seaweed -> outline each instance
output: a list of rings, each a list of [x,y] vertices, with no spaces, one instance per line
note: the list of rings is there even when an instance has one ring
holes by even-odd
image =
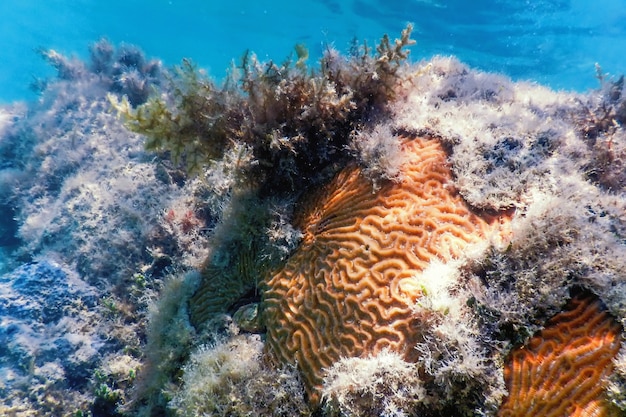
[[[351,157],[347,146],[352,132],[385,115],[387,103],[394,97],[394,87],[402,77],[400,69],[409,56],[408,47],[415,42],[409,37],[413,26],[409,25],[402,32],[401,38],[391,42],[388,36],[384,36],[374,53],[365,43],[346,59],[330,47],[321,59],[319,69],[310,69],[306,63],[308,52],[303,45],[295,45],[296,61],[290,57],[281,64],[272,62],[262,63],[250,52],[245,53],[239,66],[232,71],[221,86],[208,78],[188,60],[184,60],[169,78],[169,88],[162,95],[153,95],[145,104],[134,109],[129,101],[109,95],[111,102],[129,129],[146,136],[146,150],[167,152],[176,163],[183,163],[188,172],[196,174],[213,161],[220,159],[227,150],[242,144],[253,152],[252,164],[242,164],[241,173],[261,190],[280,190],[290,192],[326,179]]]
[[[602,71],[600,66],[596,64],[596,77],[600,83],[599,94],[592,96],[585,102],[579,99],[577,100],[578,106],[573,116],[579,132],[591,153],[590,161],[585,166],[587,179],[609,190],[618,191],[626,188],[626,174],[624,168],[626,164],[626,146],[623,127],[626,122],[626,99],[624,85],[624,74],[616,80],[608,78]]]
[[[76,58],[69,58],[52,49],[39,48],[37,52],[57,71],[57,80],[35,79],[31,85],[32,89],[38,92],[44,92],[50,83],[95,80],[94,85],[103,88],[112,93],[126,96],[132,107],[144,104],[152,92],[157,89],[162,81],[163,73],[161,62],[157,60],[148,60],[140,49],[135,46],[122,44],[116,48],[104,38],[90,46],[90,62],[86,63]]]

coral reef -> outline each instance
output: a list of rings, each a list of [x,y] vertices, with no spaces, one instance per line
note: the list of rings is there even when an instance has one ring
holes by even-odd
[[[190,303],[191,321],[197,328],[218,315],[233,309],[240,299],[257,287],[260,279],[270,263],[271,251],[266,238],[258,232],[269,225],[269,209],[253,194],[241,193],[230,198],[229,209],[224,210],[219,227],[213,233],[214,242],[219,242],[202,267],[202,280]]]
[[[295,366],[305,386],[309,412],[341,416],[464,415],[497,415],[509,393],[509,352],[521,346],[536,346],[538,338],[528,339],[547,325],[580,287],[597,295],[620,324],[625,322],[626,302],[623,295],[626,246],[626,203],[619,180],[624,136],[620,118],[624,85],[604,80],[599,94],[558,93],[530,83],[513,83],[502,76],[474,71],[452,58],[437,57],[415,66],[396,65],[382,88],[371,75],[371,64],[342,58],[332,50],[324,57],[321,74],[312,76],[311,84],[333,81],[336,92],[343,92],[335,75],[352,72],[350,104],[343,114],[334,104],[325,112],[303,100],[280,107],[286,97],[271,95],[268,85],[290,92],[290,97],[311,97],[311,91],[289,89],[300,84],[302,61],[281,71],[250,72],[249,60],[243,66],[244,95],[237,95],[233,85],[174,94],[180,111],[169,109],[164,101],[134,110],[116,103],[131,128],[148,133],[150,147],[160,132],[151,130],[156,114],[182,114],[200,124],[201,107],[190,107],[185,98],[196,104],[225,105],[209,118],[222,123],[241,102],[226,100],[222,94],[242,100],[251,112],[240,117],[255,122],[255,134],[234,132],[227,126],[210,125],[233,140],[204,144],[190,136],[176,137],[176,120],[165,116],[165,130],[180,144],[160,143],[185,163],[185,153],[202,147],[189,168],[216,185],[203,194],[210,213],[215,213],[210,252],[197,293],[189,298],[189,309],[203,357],[220,354],[228,341],[241,340],[239,332],[265,333],[264,354],[246,359],[257,363],[250,373],[258,381],[285,365]],[[235,377],[227,391],[202,391],[192,376],[212,367],[211,378],[223,371],[195,359],[188,367],[173,410],[202,410],[212,415],[236,414],[229,392],[243,393],[246,383]],[[624,387],[623,354],[618,354],[611,377],[594,398],[622,407]],[[355,101],[357,87],[382,92],[374,102]],[[299,127],[304,123],[335,135],[324,141]],[[226,338],[217,343],[203,343],[208,336],[213,341],[216,332]],[[216,330],[216,322],[235,327],[236,331]],[[424,146],[424,166],[420,166],[418,147]],[[186,408],[190,404],[205,404],[208,408]],[[330,103],[346,103],[339,94]],[[303,398],[294,394],[294,410]],[[273,74],[271,81],[260,74]]]
[[[539,395],[518,370],[542,374],[542,386],[560,387],[557,375],[580,371],[597,381],[582,401],[576,390],[548,391],[606,415],[626,411],[626,352],[621,343],[626,320],[626,200],[624,181],[626,91],[622,79],[608,79],[599,71],[600,89],[586,94],[559,92],[471,69],[450,56],[409,65],[407,47],[412,44],[409,26],[395,43],[385,36],[375,51],[357,44],[347,57],[328,48],[317,70],[308,68],[303,46],[285,64],[261,63],[250,53],[221,87],[187,61],[171,74],[130,47],[114,48],[104,41],[92,46],[91,64],[68,59],[51,50],[43,54],[58,70],[58,78],[38,84],[43,94],[37,104],[0,109],[0,187],[3,230],[16,236],[2,241],[14,267],[33,260],[57,259],[64,272],[49,274],[59,282],[76,277],[84,286],[58,288],[63,314],[52,330],[84,319],[86,334],[108,336],[83,363],[79,384],[72,388],[50,377],[51,384],[38,384],[55,368],[68,372],[73,363],[55,360],[65,351],[69,362],[79,345],[61,344],[48,350],[51,356],[17,372],[35,384],[20,412],[110,416],[148,415],[457,416],[507,416],[513,402],[519,405],[514,415],[534,412],[522,397],[538,404]],[[4,297],[6,312],[33,311],[32,330],[54,310],[35,289],[27,291],[30,311],[17,295]],[[4,367],[25,350],[13,339],[0,357]],[[24,387],[5,383],[0,394],[17,400]],[[57,398],[55,388],[67,393],[64,404],[42,404],[40,398]],[[603,357],[591,367],[586,355],[593,350]],[[544,414],[573,414],[555,407]],[[607,341],[597,352],[592,346],[599,339]],[[89,287],[99,296],[95,300],[85,294]],[[82,307],[69,302],[86,296]],[[571,327],[588,316],[581,328]]]
[[[215,258],[202,270],[202,283],[194,294],[190,301],[190,314],[191,322],[197,327],[201,327],[213,318],[230,310],[237,306],[243,297],[258,285],[258,277],[262,275],[262,271],[266,269],[259,260],[254,243],[251,243],[250,247],[233,246],[229,248],[231,254],[230,259],[223,259],[223,263],[217,262]]]

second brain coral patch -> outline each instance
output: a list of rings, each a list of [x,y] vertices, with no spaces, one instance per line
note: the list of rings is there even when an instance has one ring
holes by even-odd
[[[607,379],[613,370],[613,362],[620,348],[622,328],[608,312],[602,302],[593,294],[579,294],[572,299],[563,310],[548,321],[545,329],[533,337],[524,345],[513,350],[505,366],[505,379],[509,394],[499,411],[498,417],[544,416],[549,417],[574,416],[584,416],[591,415],[600,417],[617,416],[619,412],[606,395]]]

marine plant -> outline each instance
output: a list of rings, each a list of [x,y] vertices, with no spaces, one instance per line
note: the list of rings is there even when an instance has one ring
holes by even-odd
[[[626,122],[626,102],[623,98],[624,92],[624,76],[620,76],[617,80],[613,80],[604,75],[601,68],[597,65],[597,77],[600,82],[600,90],[595,99],[579,100],[583,110],[575,114],[575,120],[584,137],[586,145],[592,150],[592,158],[587,167],[587,175],[590,179],[606,189],[615,190],[622,190],[626,185],[626,146],[620,138],[621,128]]]
[[[257,184],[261,190],[298,190],[318,179],[319,175],[349,157],[345,149],[352,133],[370,120],[383,117],[389,99],[393,98],[395,85],[401,78],[402,65],[408,57],[407,47],[415,43],[410,37],[412,26],[408,25],[400,38],[392,43],[386,35],[373,53],[367,46],[355,47],[347,60],[330,47],[321,59],[319,69],[311,69],[305,64],[306,53],[301,45],[296,48],[298,58],[295,62],[290,58],[281,64],[259,62],[254,54],[246,52],[239,67],[233,69],[222,86],[218,86],[186,59],[170,78],[167,97],[153,95],[146,104],[133,109],[128,101],[110,98],[128,128],[147,137],[146,146],[147,150],[168,151],[175,161],[182,161],[190,172],[197,172],[238,144],[250,150],[254,163],[239,167],[247,179]]]
[[[90,46],[90,60],[88,64],[76,58],[69,58],[52,49],[39,49],[39,54],[51,64],[57,71],[57,79],[65,81],[76,81],[81,79],[96,78],[98,83],[107,91],[117,94],[124,95],[132,106],[143,104],[151,93],[158,87],[163,80],[163,70],[160,60],[147,60],[140,49],[132,45],[122,45],[117,48],[112,45],[108,40],[103,38]],[[36,90],[44,91],[49,81],[40,79],[35,81],[32,87]]]

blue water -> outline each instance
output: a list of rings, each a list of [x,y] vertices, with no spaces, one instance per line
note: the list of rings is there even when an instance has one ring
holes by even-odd
[[[396,36],[409,20],[415,24],[414,38],[419,42],[413,49],[413,60],[438,54],[455,55],[472,66],[487,70],[502,72],[516,79],[530,79],[558,89],[583,90],[596,87],[594,64],[598,62],[606,73],[619,74],[626,71],[626,0],[605,0],[601,4],[587,0],[522,1],[518,0],[311,0],[307,2],[288,0],[106,0],[3,0],[0,4],[0,102],[36,98],[28,89],[34,77],[44,77],[53,73],[34,51],[38,47],[51,48],[65,54],[86,57],[88,45],[103,36],[115,43],[124,42],[138,45],[151,57],[159,57],[167,65],[175,65],[184,57],[191,58],[216,78],[221,78],[233,59],[238,59],[247,48],[253,50],[262,58],[282,60],[296,43],[306,42],[314,57],[329,44],[346,51],[351,39],[356,37],[374,42],[385,32]]]

